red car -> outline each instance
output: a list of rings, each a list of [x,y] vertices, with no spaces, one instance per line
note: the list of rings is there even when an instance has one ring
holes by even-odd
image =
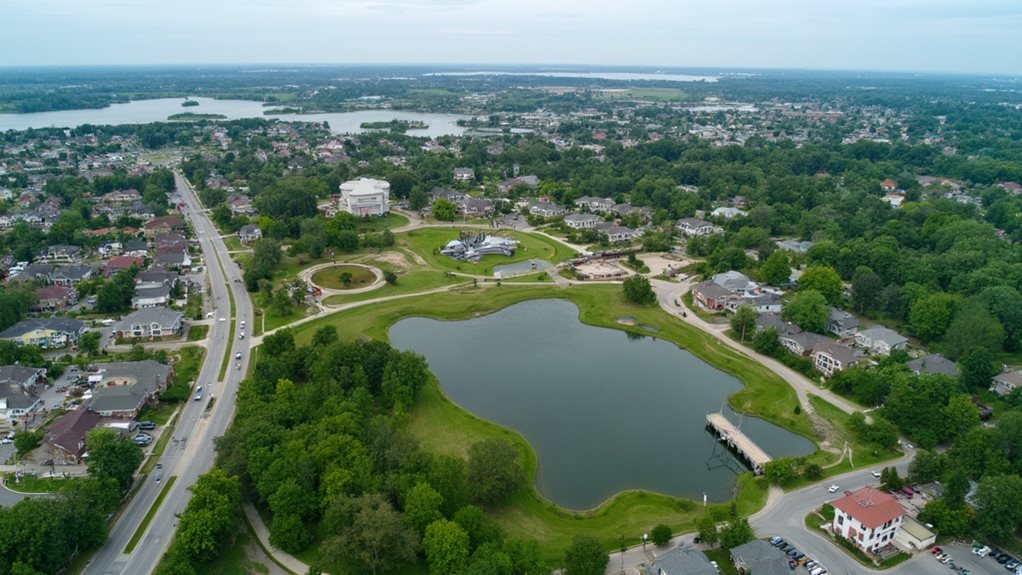
[[[930,550],[931,554],[936,555],[942,552],[942,549],[939,547],[934,547]]]

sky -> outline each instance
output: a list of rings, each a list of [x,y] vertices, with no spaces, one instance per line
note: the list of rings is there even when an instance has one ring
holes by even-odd
[[[454,64],[546,64],[623,66],[928,71],[1022,75],[1022,1],[1016,0],[2,0],[4,39],[0,54],[0,66],[208,64],[219,63]]]

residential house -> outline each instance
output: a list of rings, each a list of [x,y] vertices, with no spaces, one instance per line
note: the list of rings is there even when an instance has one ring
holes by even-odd
[[[786,240],[779,240],[774,243],[779,249],[783,250],[790,251],[796,254],[805,254],[812,246],[814,242],[808,241]]]
[[[838,337],[848,337],[852,336],[857,332],[859,324],[859,320],[849,313],[836,307],[830,306],[827,328],[828,332],[833,334]]]
[[[188,241],[182,234],[170,232],[157,235],[154,239],[153,244],[156,250],[168,248],[173,248],[181,250],[187,250],[188,246]]]
[[[730,557],[736,569],[741,573],[750,573],[754,575],[790,575],[791,571],[787,554],[763,539],[755,539],[730,549]]]
[[[596,230],[607,236],[608,243],[621,243],[630,242],[640,234],[628,227],[605,222],[596,225]]]
[[[241,194],[231,194],[225,199],[225,203],[232,214],[233,215],[249,215],[254,213],[253,205],[251,200],[248,196]]]
[[[85,439],[86,433],[99,425],[101,421],[101,415],[88,410],[85,405],[81,405],[75,411],[67,413],[58,418],[48,429],[44,437],[44,446],[55,463],[66,464],[79,464],[86,452]]]
[[[534,215],[540,216],[546,218],[560,216],[566,212],[566,208],[560,205],[548,202],[536,202],[529,205],[529,212]]]
[[[54,349],[76,344],[79,338],[86,330],[85,323],[79,320],[64,318],[39,318],[22,320],[0,333],[0,340],[12,341],[19,345],[36,345],[45,349]]]
[[[650,220],[652,216],[652,212],[650,208],[644,207],[633,206],[627,203],[615,204],[609,211],[621,217],[625,217],[634,213],[640,215],[644,221]]]
[[[862,353],[835,341],[825,340],[816,343],[813,347],[810,355],[816,370],[829,377],[838,371],[846,370],[863,359]]]
[[[8,365],[4,366],[0,366],[0,385],[16,384],[26,390],[34,390],[36,386],[45,382],[47,370],[45,368],[21,366],[22,365]]]
[[[472,181],[475,177],[474,170],[471,168],[459,167],[453,168],[453,179],[456,181]]]
[[[42,400],[34,393],[18,384],[0,382],[0,429],[19,429],[19,422],[22,427],[33,418],[35,413],[43,404]]]
[[[598,223],[603,222],[601,218],[592,214],[570,214],[564,217],[564,221],[567,226],[574,229],[581,229],[594,228]]]
[[[677,547],[656,557],[650,564],[642,569],[643,575],[718,575],[719,572],[702,551],[680,547]]]
[[[688,217],[678,220],[676,224],[676,228],[685,235],[689,237],[702,237],[722,232],[722,228],[711,223],[697,218]]]
[[[833,533],[851,542],[861,550],[875,553],[882,548],[893,543],[898,527],[902,524],[905,512],[901,505],[890,495],[870,487],[864,487],[831,503],[835,512],[832,527]]]
[[[1002,397],[1008,396],[1017,389],[1022,388],[1022,370],[1015,370],[995,375],[992,380],[990,391]]]
[[[614,205],[614,200],[607,198],[584,196],[573,201],[577,207],[596,213],[602,213],[611,210]]]
[[[959,372],[957,365],[952,361],[938,354],[930,354],[907,362],[906,366],[917,375],[929,375],[942,374],[958,378]]]
[[[262,238],[262,231],[257,225],[249,224],[240,228],[238,232],[238,237],[243,244],[247,244],[251,242]]]
[[[538,176],[532,175],[527,175],[502,181],[498,183],[498,193],[505,194],[507,193],[517,186],[522,185],[534,190],[539,186],[539,180]]]
[[[386,215],[389,211],[389,200],[390,184],[383,180],[361,178],[357,180],[346,181],[340,185],[341,198],[339,202],[340,208],[353,215],[360,216],[379,216]]]
[[[163,216],[153,218],[146,222],[143,226],[145,237],[149,238],[153,238],[158,235],[183,230],[184,226],[184,222],[180,217],[174,216]]]
[[[783,333],[778,333],[778,339],[780,344],[787,350],[795,355],[804,356],[809,356],[818,343],[830,341],[829,339],[821,335],[809,332],[805,332],[793,325],[793,326]]]
[[[881,189],[885,192],[893,192],[897,190],[897,183],[893,180],[889,179],[885,179],[885,180],[881,182]]]
[[[709,280],[697,283],[692,288],[693,300],[699,305],[704,308],[711,311],[723,311],[728,300],[734,297],[733,293],[714,282]]]
[[[104,277],[108,277],[115,274],[120,271],[129,268],[133,265],[140,269],[143,267],[143,260],[136,256],[122,255],[109,258],[103,265],[102,272]]]
[[[135,292],[132,298],[132,309],[153,308],[151,307],[166,306],[170,301],[171,288],[169,284],[159,285],[160,286],[142,288],[136,285]]]
[[[759,293],[750,293],[737,298],[729,299],[725,304],[725,310],[732,313],[736,312],[739,307],[746,306],[750,307],[760,314],[773,314],[780,313],[782,309],[781,294],[773,292],[762,291]]]
[[[110,204],[117,204],[137,202],[141,201],[142,197],[140,193],[135,189],[131,188],[132,189],[117,190],[107,193],[100,198],[102,202]]]
[[[65,310],[76,302],[75,291],[71,288],[58,285],[38,288],[35,292],[37,303],[32,307],[36,311],[48,312]]]
[[[152,360],[145,361],[108,363],[99,365],[99,371],[89,376],[89,382],[93,385],[94,393],[88,408],[101,416],[134,419],[143,407],[166,389],[172,376],[172,369],[168,366]]]
[[[731,292],[737,295],[742,296],[749,294],[754,294],[759,292],[759,286],[748,277],[740,272],[731,270],[733,271],[722,272],[711,277],[710,280]]]
[[[465,217],[487,217],[493,214],[495,210],[494,204],[492,200],[480,198],[474,198],[468,197],[459,203],[459,208]]]
[[[166,269],[185,269],[191,267],[191,258],[186,248],[172,247],[166,247],[164,248],[157,248],[152,261],[152,265],[157,268]]]
[[[153,269],[142,271],[135,275],[135,281],[136,290],[139,289],[153,288],[161,286],[169,286],[172,288],[177,282],[178,275],[166,270]]]
[[[67,264],[56,267],[49,275],[49,279],[56,285],[67,287],[73,286],[85,281],[92,279],[94,272],[94,268],[89,265]]]
[[[99,245],[97,249],[98,252],[101,257],[107,257],[122,254],[124,245],[119,241],[108,241]]]
[[[755,322],[755,330],[757,333],[769,329],[774,329],[777,334],[787,333],[789,329],[793,328],[799,332],[801,328],[795,325],[784,321],[780,316],[775,313],[761,313],[757,318]]]
[[[82,250],[80,247],[71,245],[55,245],[48,246],[40,251],[37,255],[37,260],[41,261],[59,263],[68,263],[77,262],[82,259]]]
[[[149,250],[148,246],[144,240],[138,239],[131,239],[124,242],[122,254],[128,256],[132,256],[140,258],[144,258],[148,254]]]
[[[725,219],[733,219],[739,217],[743,217],[747,215],[747,212],[734,207],[721,207],[713,210],[710,214],[714,217]]]
[[[908,339],[894,331],[885,327],[879,326],[874,326],[859,332],[855,335],[856,345],[869,353],[879,355],[888,356],[893,350],[904,349],[907,347]]]
[[[115,330],[115,335],[119,338],[159,338],[179,336],[183,329],[183,313],[163,307],[153,307],[140,309],[123,318]]]

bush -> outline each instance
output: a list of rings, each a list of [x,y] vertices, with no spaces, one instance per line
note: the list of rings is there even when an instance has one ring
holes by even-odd
[[[664,546],[669,543],[672,535],[672,531],[670,527],[664,524],[660,524],[653,528],[650,535],[653,543],[657,546]]]

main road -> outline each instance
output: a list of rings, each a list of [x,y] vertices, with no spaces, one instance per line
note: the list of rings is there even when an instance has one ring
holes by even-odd
[[[250,338],[239,339],[240,326],[231,332],[229,289],[234,296],[237,324],[252,325],[252,306],[244,287],[240,270],[227,255],[228,249],[210,220],[202,210],[194,191],[180,174],[176,174],[177,201],[183,204],[182,212],[189,220],[198,239],[206,265],[215,317],[206,340],[206,356],[196,382],[203,387],[202,401],[188,400],[180,412],[173,438],[161,458],[163,482],[175,475],[176,480],[132,553],[124,553],[125,547],[165,484],[156,480],[156,474],[150,473],[114,525],[107,542],[96,554],[83,572],[87,574],[143,574],[152,572],[173,537],[178,513],[183,511],[190,497],[188,489],[214,462],[214,439],[224,434],[233,416],[238,385],[246,372],[249,360]],[[228,352],[232,357],[223,382],[218,381],[221,364]],[[239,353],[242,359],[234,360],[232,356]],[[240,370],[233,366],[240,362]]]

